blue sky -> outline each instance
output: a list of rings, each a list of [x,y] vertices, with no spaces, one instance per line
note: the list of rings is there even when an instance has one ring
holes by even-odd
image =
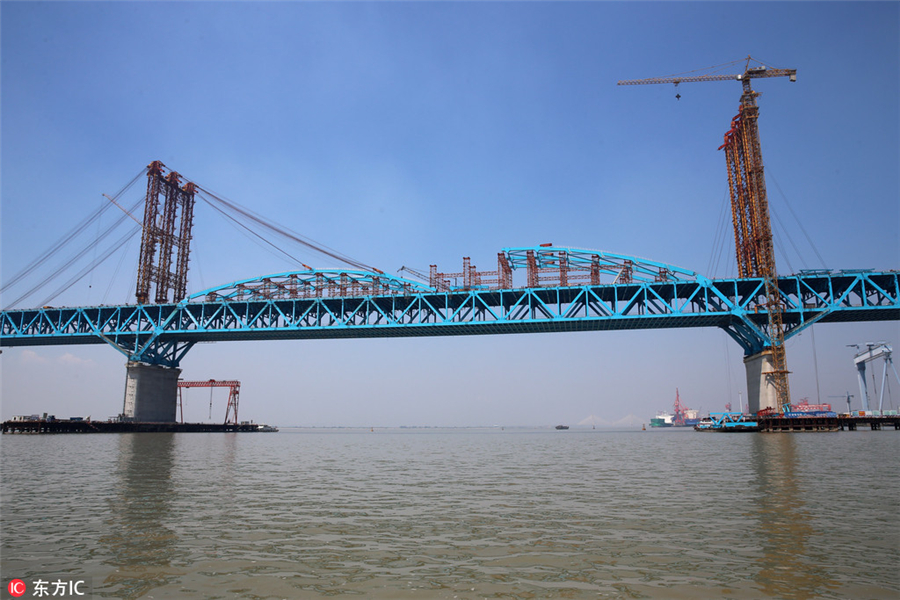
[[[464,255],[487,271],[501,248],[552,243],[646,257],[722,278],[735,275],[731,231],[723,256],[714,247],[727,185],[721,139],[738,107],[740,87],[737,82],[617,87],[616,80],[670,75],[754,56],[773,66],[798,69],[796,84],[782,78],[757,81],[770,202],[778,220],[779,273],[819,267],[893,269],[900,267],[900,191],[897,99],[900,95],[900,5],[891,2],[573,3],[3,2],[0,8],[2,282],[14,274],[155,159],[194,181],[343,253],[392,273],[402,265],[458,271]],[[591,414],[613,421],[631,413],[646,421],[658,410],[671,407],[676,386],[687,405],[715,411],[746,388],[739,347],[718,330],[660,331],[421,339],[235,343],[197,346],[182,363],[185,379],[241,379],[241,417],[290,425],[536,425],[578,421]],[[5,349],[2,355],[2,416],[43,411],[105,417],[121,411],[125,358],[107,346]],[[849,344],[878,339],[900,344],[898,323],[822,325],[788,344],[794,398],[858,392]],[[252,242],[202,204],[196,211],[189,291],[294,267]],[[132,302],[138,249],[136,241],[54,301],[57,306]],[[303,261],[321,268],[340,266],[323,257],[300,253]]]

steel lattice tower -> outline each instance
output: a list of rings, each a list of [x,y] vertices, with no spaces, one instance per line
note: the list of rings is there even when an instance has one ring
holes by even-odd
[[[154,161],[148,167],[148,179],[136,291],[137,304],[146,304],[150,302],[152,284],[156,284],[154,303],[178,302],[186,297],[187,279],[194,203],[195,185],[189,182],[180,188],[180,175],[173,171],[164,176],[165,165],[159,161]],[[160,194],[164,199],[160,208]]]
[[[791,81],[796,81],[796,70],[751,66],[751,59],[748,55],[743,73],[732,75],[691,75],[619,81],[617,85],[633,85],[671,83],[677,86],[683,82],[740,81],[743,87],[739,114],[732,121],[732,128],[725,136],[725,143],[719,148],[725,150],[735,234],[735,245],[740,278],[760,277],[765,281],[768,333],[771,343],[772,370],[766,373],[775,390],[778,405],[782,411],[790,405],[790,400],[784,343],[783,307],[778,286],[769,210],[763,173],[763,163],[757,122],[758,110],[756,99],[759,93],[751,90],[750,79],[788,76]]]
[[[764,169],[757,121],[759,113],[756,98],[759,94],[750,88],[750,77],[742,78],[743,90],[739,114],[732,121],[732,128],[725,134],[725,143],[721,147],[725,152],[732,208],[737,263],[740,277],[760,277],[764,280],[767,300],[768,332],[771,339],[771,346],[773,369],[767,373],[775,389],[779,405],[783,409],[790,404],[790,396],[784,344],[783,305],[778,287],[772,231],[764,177]]]

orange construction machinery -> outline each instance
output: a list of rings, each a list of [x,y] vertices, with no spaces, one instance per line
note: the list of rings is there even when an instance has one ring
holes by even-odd
[[[759,94],[751,89],[750,80],[760,78],[789,77],[790,81],[796,81],[796,69],[771,68],[748,56],[741,74],[678,75],[669,77],[619,81],[618,85],[630,85],[672,83],[677,86],[681,83],[715,81],[740,81],[743,87],[738,114],[733,119],[720,149],[725,151],[735,235],[735,246],[740,278],[762,278],[765,283],[772,368],[767,374],[775,390],[781,412],[789,410],[790,398],[784,343],[783,305],[778,287],[772,232],[763,171],[763,163],[757,122],[758,110],[756,99]]]

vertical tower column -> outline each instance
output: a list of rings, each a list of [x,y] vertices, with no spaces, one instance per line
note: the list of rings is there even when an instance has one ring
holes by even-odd
[[[769,382],[776,391],[778,400],[776,406],[779,411],[789,410],[790,396],[784,341],[783,308],[778,282],[772,234],[757,121],[758,113],[756,98],[759,94],[750,88],[749,77],[742,80],[744,88],[739,114],[733,119],[731,128],[725,135],[725,143],[719,148],[725,150],[735,232],[736,253],[740,277],[761,277],[764,281],[766,297],[765,302],[768,319],[768,334],[771,344],[769,351],[772,366],[768,370]]]
[[[123,415],[126,420],[142,422],[176,422],[177,402],[177,385],[181,369],[147,364],[129,361],[126,365],[127,370],[123,409]]]
[[[777,370],[771,349],[766,349],[760,353],[744,358],[748,392],[748,409],[751,415],[762,409],[771,408],[777,411],[780,410],[778,391],[771,373]]]
[[[181,179],[179,173],[172,171],[164,176],[165,165],[159,161],[155,161],[148,166],[148,181],[136,292],[136,299],[139,304],[148,304],[151,299],[151,287],[155,282],[156,288],[153,300],[159,304],[182,301],[186,295],[187,281],[194,202],[194,196],[198,189],[196,185],[190,182],[179,188]],[[160,193],[164,198],[160,206]]]

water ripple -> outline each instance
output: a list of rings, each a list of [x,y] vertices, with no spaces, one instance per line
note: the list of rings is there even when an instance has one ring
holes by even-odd
[[[373,598],[892,598],[900,594],[897,515],[900,475],[884,465],[898,455],[900,436],[890,432],[789,435],[703,435],[685,431],[650,432],[445,430],[370,431],[286,431],[274,434],[168,434],[81,436],[4,436],[2,442],[2,578],[89,576],[98,597],[307,598],[349,594]]]

